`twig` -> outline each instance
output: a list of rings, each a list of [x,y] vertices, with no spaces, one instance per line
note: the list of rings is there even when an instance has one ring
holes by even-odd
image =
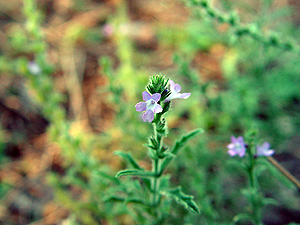
[[[293,183],[297,186],[300,191],[300,181],[296,178],[286,169],[282,166],[281,166],[277,160],[270,156],[266,158],[281,172],[281,173]]]

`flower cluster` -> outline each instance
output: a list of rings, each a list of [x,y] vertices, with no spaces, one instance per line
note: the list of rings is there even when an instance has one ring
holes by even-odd
[[[240,155],[238,156],[243,157],[246,153],[246,145],[242,136],[240,136],[237,138],[236,138],[233,136],[231,136],[231,143],[226,147],[230,150],[228,150],[228,154],[231,156]]]
[[[154,118],[154,113],[158,113],[162,112],[162,108],[158,103],[161,97],[161,94],[157,93],[156,93],[152,95],[145,91],[144,91],[142,95],[143,95],[143,100],[146,102],[140,102],[136,104],[136,111],[145,111],[145,113],[143,115],[143,120],[144,122],[149,121],[147,122],[152,122]]]
[[[144,122],[149,121],[147,122],[152,122],[154,119],[154,113],[161,113],[165,112],[164,107],[169,107],[169,103],[172,99],[181,98],[186,99],[192,94],[190,93],[180,93],[181,89],[181,85],[175,83],[174,81],[170,80],[165,81],[163,77],[161,76],[155,76],[150,82],[151,84],[147,86],[147,87],[149,91],[150,92],[144,91],[142,95],[145,102],[140,102],[135,105],[136,111],[145,111],[145,112],[142,117]],[[170,85],[170,89],[169,91],[166,87],[168,83]],[[163,108],[162,104],[164,104]]]
[[[246,150],[248,147],[244,141],[244,139],[241,135],[237,138],[233,136],[231,136],[231,143],[227,145],[228,150],[228,154],[231,156],[239,155],[240,157],[244,157],[246,153]],[[256,147],[256,151],[255,156],[269,156],[273,155],[275,151],[272,149],[270,149],[270,144],[267,142],[265,142],[261,145],[257,145]]]

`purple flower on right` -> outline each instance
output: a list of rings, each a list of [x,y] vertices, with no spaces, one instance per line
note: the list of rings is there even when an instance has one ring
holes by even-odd
[[[270,149],[270,144],[269,142],[265,142],[260,146],[261,145],[256,146],[256,151],[257,149],[256,156],[270,156],[274,154],[276,152],[272,149]]]
[[[171,94],[166,98],[164,102],[167,102],[173,99],[177,98],[181,98],[186,99],[190,97],[191,93],[179,93],[181,90],[181,86],[179,84],[175,84],[175,82],[170,79],[169,81]]]
[[[231,136],[231,143],[227,145],[228,150],[228,154],[231,156],[239,155],[240,157],[244,157],[246,153],[246,145],[242,136],[240,136],[237,138],[234,137],[236,136]]]

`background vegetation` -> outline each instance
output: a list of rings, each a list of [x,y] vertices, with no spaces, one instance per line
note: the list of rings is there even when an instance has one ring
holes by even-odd
[[[231,224],[234,216],[247,210],[247,200],[241,191],[247,186],[246,175],[239,168],[239,159],[229,157],[226,147],[232,135],[238,136],[250,129],[258,129],[261,141],[268,141],[276,152],[274,157],[296,177],[300,178],[299,162],[300,142],[300,119],[299,6],[298,1],[266,0],[245,1],[223,0],[208,1],[186,0],[102,0],[51,0],[43,1],[23,0],[0,1],[0,163],[0,221],[4,224],[137,224],[140,219],[139,210],[134,204],[108,200],[112,193],[130,192],[138,180],[131,178],[114,178],[117,171],[127,166],[113,153],[118,150],[131,152],[144,168],[151,168],[145,145],[151,126],[141,120],[140,113],[135,111],[135,104],[141,101],[141,95],[151,75],[162,73],[181,85],[183,92],[192,92],[191,98],[183,101],[174,101],[168,115],[169,135],[173,140],[192,129],[203,128],[205,132],[190,142],[168,168],[173,186],[181,185],[185,193],[192,193],[202,213],[197,216],[179,205],[171,204],[171,215],[167,224]],[[258,178],[263,195],[275,199],[277,204],[263,207],[263,224],[300,224],[300,203],[299,190],[275,169],[269,166]]]

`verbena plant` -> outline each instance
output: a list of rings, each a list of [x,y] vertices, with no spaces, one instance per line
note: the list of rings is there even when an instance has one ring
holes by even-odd
[[[198,207],[193,200],[193,196],[184,194],[179,186],[175,188],[170,188],[169,184],[170,176],[163,174],[170,162],[178,155],[180,149],[184,147],[189,140],[202,132],[200,128],[183,136],[174,143],[172,147],[169,147],[164,144],[164,139],[168,133],[167,122],[163,115],[169,111],[172,99],[179,98],[187,99],[191,93],[179,93],[181,89],[180,85],[176,84],[172,80],[168,79],[161,75],[156,75],[151,77],[146,91],[143,92],[143,100],[146,102],[140,102],[135,106],[137,111],[145,111],[142,117],[143,121],[151,123],[153,127],[153,132],[148,138],[148,142],[145,146],[147,147],[149,156],[152,162],[152,170],[146,170],[140,166],[136,160],[130,154],[119,151],[115,153],[125,160],[132,168],[120,171],[117,173],[116,177],[130,176],[141,181],[134,186],[134,191],[127,192],[127,197],[121,198],[115,195],[110,196],[107,200],[123,200],[127,203],[131,203],[136,204],[142,207],[139,213],[144,216],[142,221],[146,224],[161,224],[169,218],[170,214],[170,205],[164,204],[164,198],[168,198],[175,199],[178,203],[182,204],[188,209],[194,213],[199,213]]]
[[[241,190],[241,193],[245,195],[249,203],[248,211],[245,213],[241,213],[237,215],[233,218],[233,222],[236,223],[240,221],[248,221],[255,225],[263,225],[263,211],[264,206],[271,204],[279,205],[279,203],[273,199],[265,197],[262,192],[259,183],[259,178],[264,171],[268,169],[272,171],[277,177],[282,177],[281,181],[287,182],[283,180],[287,178],[295,185],[287,185],[293,188],[296,187],[300,188],[300,182],[296,179],[288,172],[278,164],[277,164],[275,159],[271,157],[275,152],[274,150],[270,148],[270,142],[264,142],[260,146],[256,131],[250,131],[245,134],[245,138],[241,136],[237,138],[231,135],[231,143],[227,145],[228,150],[228,154],[233,157],[237,155],[242,159],[235,165],[243,170],[246,175],[248,181],[247,184],[249,186]],[[285,178],[278,174],[280,170],[285,177]],[[277,167],[278,170],[274,169]]]

